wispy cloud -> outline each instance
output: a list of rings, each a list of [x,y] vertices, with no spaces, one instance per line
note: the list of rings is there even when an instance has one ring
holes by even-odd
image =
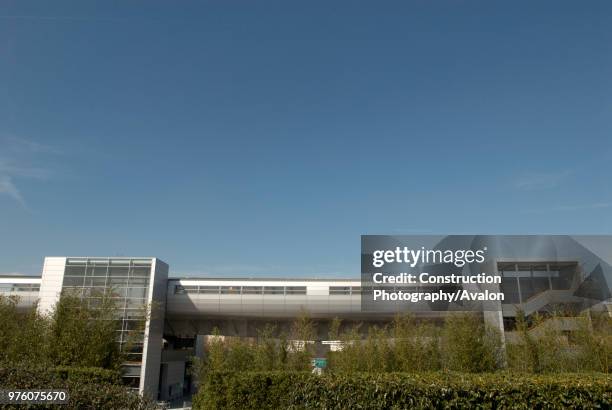
[[[31,178],[38,179],[47,179],[51,177],[52,172],[48,169],[25,165],[26,164],[20,165],[12,161],[7,160],[0,158],[0,175],[11,175],[17,177]]]
[[[22,137],[18,137],[14,135],[1,135],[0,140],[5,147],[10,150],[14,152],[39,153],[56,154],[61,154],[62,152],[56,148],[51,146],[33,141]]]
[[[586,203],[580,204],[558,205],[552,207],[539,209],[534,209],[525,211],[525,213],[533,214],[534,213],[539,214],[553,212],[568,212],[589,211],[593,211],[603,209],[612,208],[612,202],[596,202],[587,204]]]
[[[26,208],[26,204],[20,192],[14,184],[10,176],[3,175],[5,176],[0,175],[0,194],[4,194],[7,195]]]
[[[555,188],[563,183],[572,173],[571,171],[567,170],[552,172],[544,173],[536,173],[524,174],[515,180],[514,184],[517,189],[529,191]]]
[[[570,205],[560,205],[552,208],[553,211],[570,211],[589,210],[609,208],[612,207],[612,202],[599,202],[597,203],[588,204]]]
[[[44,180],[49,179],[52,175],[51,170],[33,164],[41,160],[42,157],[52,154],[60,154],[61,152],[53,147],[24,138],[11,135],[0,135],[0,195],[6,195],[22,206],[27,209],[27,205],[23,195],[17,186],[15,181],[19,179],[33,179]]]
[[[58,15],[54,16],[30,15],[0,15],[0,19],[5,20],[20,20],[61,21],[87,22],[91,21],[104,22],[121,22],[126,20],[107,18],[92,17],[82,16],[62,16]]]
[[[0,272],[0,276],[32,276],[32,275],[24,273],[18,272]]]

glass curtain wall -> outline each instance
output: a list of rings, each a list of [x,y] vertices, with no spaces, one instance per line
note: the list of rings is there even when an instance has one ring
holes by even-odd
[[[66,265],[62,289],[77,295],[87,301],[91,307],[95,307],[104,295],[112,298],[118,308],[117,321],[117,340],[122,351],[126,352],[127,360],[124,366],[124,381],[132,387],[138,388],[142,358],[144,338],[144,325],[147,318],[147,297],[150,284],[152,260],[119,258],[115,259],[96,259],[68,258]]]

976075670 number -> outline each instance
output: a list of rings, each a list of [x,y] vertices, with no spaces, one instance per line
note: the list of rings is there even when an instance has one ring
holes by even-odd
[[[0,389],[0,404],[67,404],[69,399],[69,395],[67,390],[59,389],[34,389],[30,390],[20,389]]]

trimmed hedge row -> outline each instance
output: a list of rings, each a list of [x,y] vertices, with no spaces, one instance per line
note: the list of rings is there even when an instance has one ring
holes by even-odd
[[[120,373],[115,371],[96,368],[40,367],[12,364],[10,365],[0,365],[0,389],[66,389],[69,394],[69,404],[60,406],[64,409],[150,409],[155,408],[154,404],[120,384]],[[6,405],[1,408],[24,408],[24,406],[14,405],[16,406]],[[30,407],[41,408],[53,408],[58,406],[44,406],[38,405]]]
[[[334,375],[330,374],[320,376],[299,372],[254,372],[238,373],[217,372],[209,374],[194,399],[193,409],[292,409],[315,408],[338,409],[342,408],[375,409],[436,408],[440,409],[467,408],[495,409],[500,408],[526,409],[589,408],[593,409],[612,408],[612,380],[608,374],[579,374],[523,375],[505,373],[471,374],[446,373],[414,374],[399,373]]]

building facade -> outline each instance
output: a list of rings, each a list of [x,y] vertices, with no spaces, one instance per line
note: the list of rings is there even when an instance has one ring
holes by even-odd
[[[123,371],[125,383],[154,398],[166,400],[178,397],[189,390],[191,382],[188,370],[190,356],[202,354],[203,341],[216,328],[225,336],[253,338],[265,323],[274,322],[279,331],[287,330],[294,319],[305,311],[317,324],[317,336],[315,341],[317,354],[323,355],[331,348],[337,348],[338,341],[327,340],[329,322],[336,317],[341,318],[346,326],[362,322],[361,331],[366,332],[369,325],[387,323],[393,319],[394,313],[375,313],[363,311],[361,302],[362,286],[361,280],[341,279],[216,278],[168,278],[169,265],[157,258],[117,257],[45,257],[41,277],[0,276],[0,294],[19,296],[19,308],[26,309],[36,305],[42,314],[50,313],[62,292],[72,292],[93,303],[100,294],[110,289],[119,306],[121,326],[117,333],[117,343],[126,348],[127,335],[136,330],[136,323],[146,323],[136,345],[131,345]],[[505,298],[496,311],[484,312],[483,318],[504,332],[520,310],[529,315],[562,303],[579,311],[591,308],[611,310],[612,268],[608,262],[580,245],[570,258],[560,258],[541,249],[524,255],[515,253],[498,258],[493,269],[503,278],[499,287]],[[433,320],[442,319],[447,312],[421,312]]]

